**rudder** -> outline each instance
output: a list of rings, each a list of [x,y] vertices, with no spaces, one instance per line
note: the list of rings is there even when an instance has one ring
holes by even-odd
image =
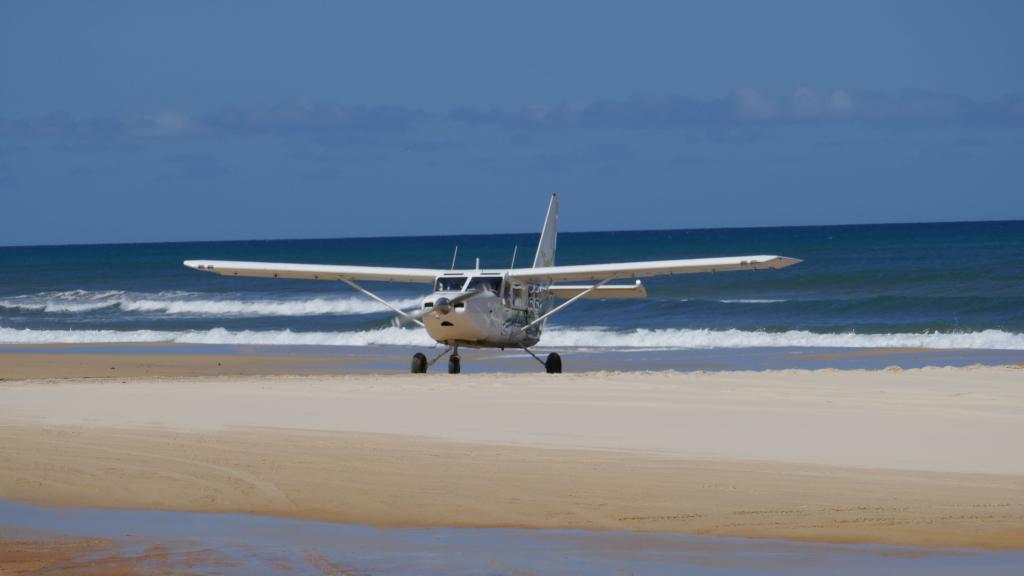
[[[558,203],[558,199],[557,194],[553,194],[551,198],[549,206],[542,230],[536,254],[533,265],[534,268],[541,267],[555,266],[555,257],[557,237]]]

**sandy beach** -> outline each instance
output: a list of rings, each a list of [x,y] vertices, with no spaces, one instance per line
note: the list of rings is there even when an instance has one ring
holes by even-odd
[[[801,371],[690,373],[634,373],[430,375],[269,375],[10,380],[0,383],[0,497],[42,505],[250,513],[381,526],[552,527],[676,532],[821,541],[991,548],[1024,548],[1024,461],[1018,450],[1024,431],[1024,371],[1013,366],[876,371]]]

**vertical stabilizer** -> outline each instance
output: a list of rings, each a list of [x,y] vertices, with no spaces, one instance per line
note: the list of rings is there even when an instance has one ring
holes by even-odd
[[[557,194],[553,194],[551,198],[541,235],[533,266],[534,267],[546,267],[555,265],[555,258],[557,234],[558,208],[558,199]]]

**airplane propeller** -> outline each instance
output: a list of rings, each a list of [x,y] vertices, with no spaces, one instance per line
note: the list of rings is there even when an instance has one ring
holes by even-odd
[[[405,316],[397,316],[395,319],[398,325],[404,322],[409,321],[418,320],[427,315],[432,313],[438,316],[446,315],[454,309],[455,305],[464,302],[483,291],[483,287],[477,287],[470,291],[462,293],[452,298],[440,297],[435,300],[432,307],[424,308],[410,312]]]

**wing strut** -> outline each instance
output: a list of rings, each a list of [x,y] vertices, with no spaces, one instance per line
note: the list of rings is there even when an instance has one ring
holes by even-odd
[[[565,302],[544,314],[522,327],[521,330],[525,330],[543,321],[549,317],[567,307],[579,299],[596,290],[613,279],[611,278],[607,278],[600,281],[594,285],[574,296]]]
[[[409,320],[418,324],[422,327],[425,327],[422,322],[383,299],[362,287],[353,281],[343,278],[338,278],[342,281],[371,298],[399,314]]]

